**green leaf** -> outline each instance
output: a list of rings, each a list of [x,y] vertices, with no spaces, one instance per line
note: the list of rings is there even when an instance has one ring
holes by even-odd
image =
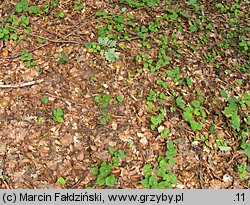
[[[105,59],[110,62],[112,62],[119,58],[118,54],[115,52],[115,48],[112,48],[108,49],[108,50],[104,52]]]
[[[64,115],[64,111],[60,108],[56,108],[54,111],[54,116],[63,116]]]
[[[175,160],[173,157],[169,157],[169,161],[168,162],[170,165],[174,165],[176,161]]]
[[[98,175],[96,182],[97,185],[101,186],[105,184],[105,179],[100,175]]]
[[[111,117],[108,115],[107,115],[101,119],[100,122],[102,124],[104,124],[110,121]]]
[[[178,97],[177,99],[176,97],[176,103],[180,108],[184,109],[185,108],[185,104],[182,99],[182,97]]]
[[[114,175],[110,175],[112,176],[108,176],[105,181],[106,185],[110,187],[112,187],[116,184],[115,183],[116,180]]]
[[[37,123],[42,123],[43,119],[42,117],[38,117],[37,121],[39,122]]]
[[[159,168],[157,172],[157,175],[160,177],[164,177],[164,176],[166,172],[166,170],[162,168]]]
[[[14,34],[11,34],[11,38],[14,40],[17,40],[18,39],[18,35],[16,33],[12,33]]]
[[[108,149],[109,152],[114,155],[114,154],[116,151],[113,147],[109,146]]]
[[[224,90],[220,90],[220,95],[225,98],[228,98],[228,95],[226,91]]]
[[[114,157],[113,155],[112,160],[114,166],[119,166],[120,162],[119,158],[115,156]]]
[[[97,77],[96,76],[92,76],[91,78],[90,76],[90,80],[95,82],[98,81]]]
[[[151,172],[152,170],[152,166],[149,164],[145,164],[143,168],[143,170],[147,173]]]
[[[126,158],[126,156],[123,150],[119,149],[118,152],[118,157],[122,158]]]
[[[201,106],[199,101],[198,100],[194,100],[190,103],[196,108],[199,108]]]
[[[66,183],[65,179],[62,177],[61,177],[57,179],[57,182],[63,185],[67,184]]]
[[[231,149],[231,147],[225,146],[218,146],[218,148],[222,151],[230,151]]]
[[[149,185],[153,186],[158,184],[157,179],[153,174],[149,179]]]
[[[250,157],[250,144],[244,144],[240,146],[242,147],[241,148],[245,149],[245,153],[249,159]]]
[[[43,102],[41,103],[47,104],[49,100],[50,99],[46,96],[43,96],[41,100]]]
[[[191,79],[187,78],[185,78],[186,82],[189,88],[190,87],[192,86],[192,82]]]
[[[36,6],[30,6],[29,9],[30,12],[34,14],[40,14],[41,12],[40,8]]]
[[[234,111],[231,117],[231,119],[232,127],[239,132],[240,130],[240,123],[241,121],[239,115],[235,112]]]
[[[121,96],[117,96],[117,101],[119,102],[123,102],[124,98],[124,97],[120,95]]]
[[[93,167],[91,170],[91,171],[94,175],[98,175],[99,173],[99,168],[97,167]]]
[[[59,122],[60,123],[64,121],[64,119],[60,116],[54,116],[53,119],[55,122]]]
[[[46,41],[44,38],[40,38],[40,37],[36,40],[40,43],[45,43]]]
[[[177,178],[170,170],[169,175],[169,177],[170,183],[175,184],[177,184]]]
[[[150,188],[149,182],[148,179],[144,179],[139,182],[143,185],[144,188]]]
[[[160,137],[166,138],[168,135],[170,131],[169,127],[168,129],[167,127],[160,135],[162,136]]]
[[[213,135],[215,131],[215,125],[213,123],[210,127],[210,133]]]
[[[163,168],[161,169],[167,170],[168,168],[168,166],[165,160],[166,159],[162,159],[159,163],[160,168]]]
[[[194,120],[190,122],[191,127],[193,131],[200,130],[202,130],[202,124],[199,123]]]

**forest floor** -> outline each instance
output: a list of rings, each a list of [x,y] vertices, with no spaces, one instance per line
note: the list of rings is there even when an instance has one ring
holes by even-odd
[[[54,0],[48,1],[6,0],[0,2],[0,171],[0,187],[4,189],[29,188],[160,188],[229,189],[250,187],[250,126],[250,94],[249,51],[250,45],[249,0],[222,1],[196,0],[185,1],[165,0],[142,0],[64,1]]]

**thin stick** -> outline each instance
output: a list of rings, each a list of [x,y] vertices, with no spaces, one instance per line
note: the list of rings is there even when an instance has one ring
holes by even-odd
[[[15,84],[7,84],[9,85],[0,84],[0,88],[19,88],[28,86],[43,82],[45,80],[41,79],[40,80],[36,80],[28,82],[24,82]]]

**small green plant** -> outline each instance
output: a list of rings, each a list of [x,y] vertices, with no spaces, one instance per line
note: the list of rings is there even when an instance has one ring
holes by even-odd
[[[38,123],[42,123],[43,122],[43,118],[42,117],[38,117],[37,120]]]
[[[170,133],[170,129],[168,128],[167,128],[162,132],[161,131],[160,136],[163,138],[167,138],[168,134]]]
[[[114,99],[110,96],[105,94],[101,96],[96,96],[94,99],[95,102],[98,103],[99,103],[99,107],[104,117],[99,121],[103,124],[104,124],[110,121],[111,118],[105,110],[112,101],[114,101]]]
[[[77,2],[74,3],[74,10],[79,11],[83,10],[85,6],[84,7],[84,3],[83,5],[82,3],[77,1]]]
[[[29,11],[30,13],[38,15],[42,13],[40,12],[42,12],[40,8],[36,6],[29,6]]]
[[[65,17],[65,13],[61,11],[56,11],[55,14],[56,17],[62,19]]]
[[[163,119],[165,118],[166,112],[164,109],[161,109],[159,114],[155,116],[151,116],[150,119],[151,126],[150,124],[150,126],[152,130],[156,130],[155,129],[158,125],[162,123]]]
[[[157,79],[156,84],[161,86],[165,88],[166,89],[168,89],[168,86],[166,82],[161,79]]]
[[[184,110],[183,116],[184,120],[188,122],[190,125],[193,131],[200,130],[201,130],[203,125],[194,119],[198,117],[201,118],[201,122],[205,123],[203,122],[207,121],[205,120],[206,114],[204,110],[203,106],[201,106],[201,102],[203,102],[203,97],[200,95],[198,95],[199,100],[195,100],[191,101],[191,105],[189,106],[185,106],[185,104],[182,99],[182,97],[178,97],[176,100],[177,105],[183,110]]]
[[[231,118],[230,123],[231,121],[232,126],[235,130],[239,132],[240,130],[240,126],[241,120],[239,115],[238,114],[238,108],[237,103],[238,101],[236,97],[232,96],[231,96],[228,101],[227,106],[224,110],[225,115]]]
[[[112,164],[107,162],[105,159],[101,164],[101,166],[99,167],[93,167],[91,170],[94,175],[97,175],[96,184],[99,186],[108,185],[106,186],[113,187],[115,185],[116,179],[114,175],[109,175],[111,174]]]
[[[114,166],[119,166],[120,164],[120,159],[125,158],[126,158],[126,156],[123,150],[119,149],[116,151],[114,148],[110,147],[108,149],[109,151],[112,155],[112,161]]]
[[[57,182],[61,184],[61,185],[65,185],[66,183],[65,179],[63,177],[59,177],[57,180]]]
[[[33,58],[32,54],[29,53],[27,49],[24,49],[22,52],[22,53],[19,59],[22,61],[26,62],[27,67],[34,66],[36,65],[36,63]]]
[[[100,109],[104,109],[108,107],[109,103],[111,103],[113,100],[114,99],[110,96],[105,94],[102,96],[96,96],[94,99],[94,100],[96,103],[100,103],[99,107]]]
[[[116,52],[116,43],[118,43],[114,40],[111,40],[107,37],[99,37],[98,39],[98,43],[94,42],[90,42],[86,44],[86,47],[90,53],[95,52],[100,52],[101,55],[104,56],[107,61],[112,62],[119,58],[118,54]]]
[[[53,119],[55,122],[59,122],[60,123],[64,121],[63,117],[64,113],[64,111],[60,108],[56,108],[53,113]]]
[[[119,58],[118,54],[116,52],[116,42],[115,40],[111,40],[107,37],[101,38],[103,37],[99,37],[98,40],[98,42],[101,47],[100,54],[104,56],[107,61],[112,62]]]
[[[1,174],[0,175],[0,179],[5,180],[7,180],[9,177],[5,175]]]
[[[239,177],[242,181],[246,176],[247,174],[247,169],[246,171],[247,167],[247,164],[248,163],[244,162],[240,165],[238,165],[238,171],[240,172]]]
[[[42,102],[42,103],[46,105],[48,103],[49,99],[47,96],[43,96],[41,100]]]
[[[117,101],[119,102],[123,102],[124,101],[124,97],[122,95],[118,95],[120,96],[117,96]]]
[[[126,3],[133,7],[152,7],[160,3],[161,0],[137,0],[139,1],[131,0],[120,0],[120,3]]]
[[[156,166],[157,168],[157,175],[153,171],[153,167],[149,164],[145,164],[143,168],[143,169],[145,173],[144,178],[144,179],[140,181],[144,188],[149,188],[153,189],[157,188],[160,189],[164,189],[166,188],[171,189],[173,185],[177,184],[177,179],[176,177],[170,169],[169,171],[169,165],[174,164],[175,162],[174,158],[177,152],[172,141],[169,141],[166,146],[167,150],[165,155],[164,157],[160,156],[158,158]]]
[[[188,6],[192,6],[195,10],[197,13],[200,9],[200,8],[197,4],[197,0],[190,0],[186,2],[185,2]]]
[[[15,11],[19,13],[23,11],[26,12],[29,10],[28,3],[29,3],[28,0],[23,0],[19,1],[18,3],[16,3],[15,7]]]
[[[175,69],[168,70],[166,71],[166,75],[172,79],[173,79],[174,82],[176,82],[180,81],[180,77],[181,79],[180,74],[180,68],[178,67],[173,68]]]
[[[55,59],[56,58],[59,58],[59,61],[57,61],[61,64],[63,64],[69,61],[70,59],[66,56],[64,52],[59,53],[61,54],[54,54]]]
[[[42,43],[41,44],[46,42],[47,41],[43,38],[38,38],[37,41],[38,43]]]
[[[50,5],[54,7],[59,6],[60,5],[60,1],[54,0],[50,0]]]
[[[217,55],[217,54],[214,50],[206,56],[205,57],[204,61],[206,62],[210,62],[210,63],[214,61],[214,60]]]

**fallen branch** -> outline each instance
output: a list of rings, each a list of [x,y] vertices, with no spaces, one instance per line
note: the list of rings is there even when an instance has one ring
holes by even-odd
[[[4,84],[0,84],[0,88],[19,88],[33,85],[39,83],[43,82],[45,80],[41,79],[40,80],[36,80],[28,82],[23,82],[15,84],[6,84],[8,85]]]

